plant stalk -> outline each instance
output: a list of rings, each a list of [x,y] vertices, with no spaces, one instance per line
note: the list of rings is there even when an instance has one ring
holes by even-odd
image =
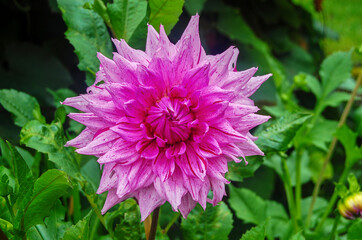
[[[152,216],[152,220],[151,227],[149,235],[148,240],[155,240],[158,223],[158,222],[160,207],[157,207],[154,211]]]
[[[324,174],[331,157],[332,157],[336,143],[337,143],[337,139],[338,138],[334,137],[330,145],[328,152],[324,161],[323,164],[322,168],[319,174],[317,182],[313,190],[312,200],[309,209],[305,226],[307,229],[309,226],[314,206],[316,199],[319,193],[320,187],[323,180]],[[350,111],[356,95],[357,95],[358,89],[361,83],[362,79],[362,72],[360,72],[354,89],[352,92],[351,96],[345,107],[339,122],[338,127],[339,128],[344,124],[348,115]]]
[[[290,177],[290,175],[286,161],[285,157],[281,156],[282,161],[282,165],[284,173],[283,182],[286,193],[288,205],[290,216],[291,216],[295,232],[298,232],[299,227],[297,221],[295,214],[293,194]]]
[[[173,218],[171,220],[167,225],[166,227],[162,232],[163,234],[167,234],[167,233],[172,226],[178,219],[180,215],[179,211],[178,213],[174,214]]]
[[[302,193],[301,174],[301,161],[303,153],[304,152],[300,149],[298,149],[296,153],[296,174],[295,179],[296,183],[295,192],[295,201],[296,215],[296,219],[299,220],[301,216],[301,201]]]

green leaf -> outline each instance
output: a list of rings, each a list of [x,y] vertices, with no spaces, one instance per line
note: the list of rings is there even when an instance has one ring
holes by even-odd
[[[349,168],[353,166],[356,162],[362,158],[362,146],[358,147],[356,142],[357,140],[357,133],[354,132],[345,125],[344,125],[338,129],[336,133],[336,135],[337,139],[341,142],[345,150],[346,154],[346,159],[345,164],[346,168]]]
[[[42,122],[45,122],[45,118],[41,115],[40,108],[39,104],[35,98],[25,93],[17,91],[13,89],[2,89],[0,92],[0,102],[3,107],[8,111],[12,113],[14,117],[14,121],[15,125],[22,127],[28,122],[32,120],[36,119]]]
[[[228,239],[228,236],[232,229],[233,223],[232,214],[225,203],[221,202],[221,203],[213,208],[209,203],[205,211],[199,206],[194,208],[186,219],[182,219],[181,227],[184,239],[196,240],[211,239],[219,240]]]
[[[206,0],[197,0],[199,1],[191,0],[185,0],[185,4],[184,5],[186,10],[189,14],[190,15],[195,15],[196,13],[201,14],[202,11]]]
[[[140,222],[140,216],[139,209],[137,203],[134,199],[128,199],[120,204],[118,209],[115,211],[106,213],[105,217],[105,223],[107,228],[110,232],[114,231],[114,236],[115,234],[116,239],[129,240],[137,239],[141,239],[141,230],[142,226]]]
[[[300,127],[304,124],[305,121],[311,117],[310,115],[300,114],[292,114],[286,115],[274,121],[270,121],[269,126],[265,129],[257,132],[258,139],[256,143],[264,153],[283,151],[286,151],[289,147],[289,146]]]
[[[349,100],[351,96],[349,93],[343,92],[334,92],[332,93],[326,97],[322,104],[323,104],[323,108],[329,106],[336,107],[340,105],[341,103]]]
[[[307,84],[307,85],[314,94],[318,100],[319,97],[320,99],[321,91],[321,85],[318,80],[318,79],[311,75],[307,74],[305,74],[305,80]]]
[[[261,224],[266,220],[267,216],[266,214],[267,210],[267,205],[266,201],[261,198],[253,192],[248,189],[239,189],[229,185],[230,192],[230,196],[229,201],[231,208],[233,208],[238,218],[243,220],[247,223]]]
[[[252,228],[249,230],[244,234],[242,236],[240,240],[264,240],[266,235],[265,223],[263,224],[262,224]]]
[[[230,192],[230,196],[229,201],[231,207],[235,212],[237,217],[243,220],[247,223],[261,224],[267,221],[268,223],[266,229],[267,235],[271,235],[275,237],[281,237],[284,232],[289,228],[288,224],[289,218],[283,206],[279,203],[272,201],[267,201],[263,199],[250,190],[242,188],[238,189],[233,187],[229,185]]]
[[[58,107],[62,106],[61,103],[63,101],[67,98],[76,96],[77,94],[73,91],[69,89],[65,88],[62,88],[55,91],[51,90],[52,89],[47,89],[47,90],[52,96],[54,100],[54,106],[58,108]],[[67,109],[71,109],[73,110],[75,109],[67,106],[63,106]]]
[[[303,237],[302,232],[299,232],[297,233],[290,238],[290,240],[305,240],[304,235]]]
[[[349,187],[349,192],[354,193],[356,193],[360,191],[360,186],[357,179],[353,173],[349,173],[351,174],[349,175],[347,181],[348,179]]]
[[[58,6],[62,13],[63,18],[68,28],[65,34],[67,38],[73,46],[79,59],[78,68],[83,71],[87,71],[87,84],[93,84],[92,80],[94,79],[95,75],[99,68],[99,62],[97,58],[97,52],[101,52],[105,56],[111,56],[112,50],[111,40],[106,27],[101,17],[93,10],[84,8],[84,5],[90,2],[87,0],[76,0],[72,1],[64,0],[58,0]]]
[[[246,178],[251,177],[253,176],[255,171],[260,167],[263,162],[263,158],[259,156],[251,156],[246,158],[248,162],[247,166],[246,164],[242,162],[243,163],[236,163],[233,161],[228,163],[228,172],[226,176],[226,178],[233,181],[237,181],[241,182]]]
[[[19,204],[20,203],[25,199],[26,199],[29,194],[29,191],[31,191],[33,183],[33,177],[31,172],[28,166],[25,161],[19,153],[13,146],[10,142],[7,142],[9,148],[11,153],[11,169],[12,173],[15,178],[15,188],[14,195],[12,195],[12,203],[16,200]]]
[[[357,219],[348,230],[347,235],[347,239],[350,240],[358,240],[362,239],[362,221],[361,219]]]
[[[339,197],[343,199],[347,197],[348,197],[349,193],[348,189],[347,188],[344,184],[340,183],[336,183],[335,186],[336,184],[335,188],[335,192],[339,195],[337,196],[341,196]]]
[[[149,23],[157,30],[158,30],[161,23],[164,27],[167,35],[168,34],[169,34],[174,25],[178,22],[178,19],[182,12],[183,4],[184,4],[184,0],[149,0],[149,5],[151,12],[150,11],[150,16]]]
[[[107,4],[107,9],[113,31],[115,32],[117,39],[124,39],[128,42],[130,40],[140,24],[144,21],[143,20],[147,15],[147,0],[114,0],[112,4]],[[147,32],[147,26],[144,22],[144,28],[143,28],[145,35]]]
[[[321,98],[325,97],[339,86],[342,82],[346,81],[349,77],[352,69],[351,51],[347,52],[337,52],[327,57],[323,62],[319,73],[322,79],[322,94]]]
[[[81,220],[75,225],[74,225],[67,229],[62,240],[88,240],[90,236],[90,217],[92,212],[91,212]]]
[[[53,169],[47,171],[43,174],[35,181],[33,191],[30,199],[18,213],[15,221],[20,224],[20,229],[25,231],[31,227],[37,224],[43,223],[45,217],[49,215],[49,212],[58,198],[66,194],[70,186],[70,183],[65,173],[59,170]]]
[[[79,167],[75,158],[75,155],[71,148],[65,148],[64,145],[65,141],[63,133],[63,129],[61,123],[57,122],[53,122],[52,124],[43,124],[36,120],[33,120],[26,124],[21,131],[20,136],[21,139],[20,142],[28,147],[35,149],[40,152],[49,154],[49,160],[55,163],[60,169],[64,171],[72,177],[78,178],[80,174],[79,171]]]
[[[28,239],[37,240],[37,239],[41,240],[46,239],[60,239],[64,234],[66,230],[67,229],[72,225],[70,222],[66,222],[64,221],[65,215],[66,210],[64,206],[63,207],[61,203],[58,199],[55,204],[53,208],[50,210],[49,217],[46,217],[44,221],[44,225],[39,224],[34,226],[30,228],[29,229],[26,234]]]
[[[321,117],[319,117],[317,121],[309,132],[301,141],[304,141],[312,144],[322,150],[326,152],[328,151],[328,147],[327,144],[330,143],[336,130],[338,126],[338,122],[337,121],[327,120]]]

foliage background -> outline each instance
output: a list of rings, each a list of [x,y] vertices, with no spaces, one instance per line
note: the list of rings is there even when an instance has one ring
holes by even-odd
[[[307,216],[312,194],[345,105],[361,71],[362,58],[358,53],[362,38],[361,0],[338,1],[288,0],[259,0],[249,1],[225,0],[173,1],[163,16],[158,14],[157,6],[164,1],[40,0],[35,1],[15,0],[0,0],[0,16],[3,28],[0,40],[0,89],[14,89],[18,91],[0,90],[0,136],[11,143],[1,141],[0,184],[0,229],[9,238],[23,238],[34,239],[132,239],[146,238],[143,227],[139,222],[139,215],[136,203],[130,199],[103,217],[98,216],[105,196],[95,194],[101,174],[95,158],[75,154],[72,149],[62,147],[66,139],[73,138],[82,127],[64,117],[72,109],[60,107],[59,101],[69,96],[85,92],[86,85],[91,83],[99,64],[95,56],[97,50],[109,56],[114,49],[109,37],[125,38],[133,47],[144,48],[145,31],[147,21],[156,27],[162,21],[170,33],[169,38],[174,42],[179,39],[191,16],[197,12],[201,15],[200,30],[203,46],[208,54],[219,54],[233,44],[239,49],[238,70],[254,66],[259,66],[258,76],[272,71],[273,78],[265,83],[253,97],[262,114],[272,115],[276,121],[264,126],[267,130],[257,129],[255,133],[260,136],[259,143],[267,154],[265,158],[250,158],[248,167],[230,164],[228,196],[220,206],[202,211],[198,206],[187,220],[181,220],[166,204],[161,210],[159,239],[264,239],[265,235],[269,239],[327,239],[339,215],[331,210],[321,230],[314,231],[335,190],[334,181],[344,185],[348,174],[352,172],[360,183],[362,176],[361,150],[362,122],[361,89],[359,90],[345,127],[337,133],[339,143],[323,177],[323,181],[308,228],[303,221]],[[332,237],[339,239],[360,239],[361,221],[349,221],[341,219]],[[285,157],[290,176],[290,187],[298,198],[298,183],[302,188],[299,205],[296,199],[295,213],[283,187],[287,181],[284,170],[283,159]],[[321,79],[323,91],[333,85],[328,99],[319,95],[313,86],[314,79]],[[121,5],[126,2],[130,3],[128,10],[133,13],[128,26],[124,22]],[[40,199],[34,197],[42,182],[53,183]],[[52,203],[43,209],[31,208],[42,201]],[[323,65],[324,58],[338,51],[346,51],[333,56]],[[300,228],[293,230],[293,219],[297,219]],[[16,216],[11,216],[7,201]],[[347,157],[353,164],[346,167]],[[310,135],[300,134],[305,129]],[[32,95],[34,99],[17,91]]]

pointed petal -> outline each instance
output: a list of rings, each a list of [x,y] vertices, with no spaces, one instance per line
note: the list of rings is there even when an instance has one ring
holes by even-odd
[[[137,85],[139,84],[137,77],[137,67],[139,64],[132,62],[123,57],[119,54],[118,53],[114,53],[113,59],[119,70],[119,72],[121,79],[125,82]]]
[[[201,66],[200,66],[190,70],[184,75],[182,82],[183,88],[184,86],[186,90],[188,90],[190,96],[196,90],[197,90],[207,86],[209,83],[209,76],[208,78],[210,68],[210,64],[206,64]]]
[[[82,96],[77,96],[75,97],[71,97],[64,100],[61,104],[69,106],[77,109],[81,111],[85,112],[89,111],[87,107],[88,103],[87,100],[86,102]]]
[[[163,151],[154,159],[152,167],[153,168],[153,172],[157,174],[161,180],[163,182],[170,177],[173,173],[175,169],[175,162],[174,158],[166,158],[165,153],[165,151]]]
[[[77,137],[69,141],[65,144],[65,147],[74,146],[72,147],[80,148],[85,147],[91,140],[92,142],[93,137],[95,132],[88,128],[85,128]]]
[[[211,85],[222,86],[227,78],[230,70],[229,68],[230,66],[233,62],[235,58],[234,55],[238,55],[239,50],[232,46],[222,53],[214,56],[207,56],[208,59],[211,65],[210,72],[210,81]]]
[[[153,210],[162,205],[165,203],[165,199],[160,196],[154,188],[155,187],[151,185],[150,187],[144,188],[140,190],[137,197],[140,209],[141,215],[141,221],[143,222],[153,211]]]
[[[137,50],[132,48],[128,45],[124,39],[116,40],[118,39],[112,39],[113,42],[117,49],[117,52],[122,56],[128,60],[132,62],[136,62],[141,64],[147,67],[151,59],[146,53],[140,50]]]
[[[159,45],[159,35],[155,29],[154,29],[152,25],[148,25],[148,31],[146,45],[146,51],[145,49],[146,54],[150,56],[151,58],[155,54],[160,46]]]
[[[117,182],[118,178],[116,174],[115,173],[114,168],[115,164],[107,164],[103,166],[102,176],[100,182],[99,187],[97,191],[97,194],[100,194],[106,191],[108,191],[117,187]]]
[[[181,201],[181,203],[179,207],[179,209],[184,219],[186,219],[191,210],[196,206],[196,201],[194,201],[189,193],[185,194],[187,195],[184,195]]]
[[[270,77],[272,76],[272,74],[268,74],[262,76],[252,77],[248,83],[243,86],[240,90],[242,96],[248,97],[252,95],[261,85],[263,83]]]
[[[200,151],[200,150],[196,144],[187,143],[187,149],[185,153],[179,157],[177,159],[177,164],[184,173],[189,176],[196,177],[202,180],[203,180],[206,174],[207,162],[207,161],[202,155]]]
[[[105,153],[111,149],[115,141],[120,138],[118,134],[111,130],[108,130],[103,132],[97,136],[86,146],[82,148],[76,150],[77,153],[87,155],[100,155]]]
[[[71,113],[67,115],[69,116],[68,117],[90,128],[97,129],[110,127],[113,124],[109,122],[104,120],[103,118],[97,116],[92,113]]]
[[[125,81],[124,80],[122,77],[121,73],[116,64],[114,61],[106,57],[102,54],[98,52],[97,55],[98,58],[101,64],[102,69],[103,69],[106,76],[107,82],[116,82],[120,83]]]
[[[236,91],[244,86],[252,77],[258,69],[259,68],[254,67],[244,71],[238,72],[229,72],[229,74],[222,86],[223,89],[228,89]]]
[[[211,200],[211,204],[212,202],[213,206],[215,206],[221,201],[222,201],[223,196],[226,196],[225,188],[225,184],[221,181],[215,178],[210,177],[209,179],[210,179],[211,186],[213,193],[213,199]]]
[[[126,164],[124,165],[130,164],[134,162],[140,158],[140,154],[136,151],[135,147],[135,143],[131,142],[123,141],[125,140],[121,139],[114,143],[114,144],[112,148],[105,154],[98,159],[98,164],[112,163],[114,162],[118,164]]]

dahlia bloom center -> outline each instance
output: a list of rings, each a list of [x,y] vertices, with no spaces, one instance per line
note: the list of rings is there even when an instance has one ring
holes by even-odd
[[[148,129],[154,136],[164,141],[164,143],[168,145],[177,143],[189,139],[191,132],[192,123],[195,119],[195,117],[191,110],[187,105],[187,100],[178,98],[171,98],[167,96],[156,102],[156,104],[149,109],[148,114],[146,118],[146,122],[150,128]]]

